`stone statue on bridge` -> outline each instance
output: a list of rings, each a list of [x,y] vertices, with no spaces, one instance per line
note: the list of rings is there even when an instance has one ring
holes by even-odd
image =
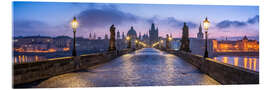
[[[110,28],[110,36],[109,49],[107,50],[112,51],[116,50],[115,43],[115,30],[114,23]]]
[[[185,22],[184,23],[182,34],[182,37],[181,42],[180,51],[191,52],[190,47],[189,34],[188,28],[189,29]]]
[[[170,49],[170,45],[169,36],[170,35],[166,34],[166,49]]]

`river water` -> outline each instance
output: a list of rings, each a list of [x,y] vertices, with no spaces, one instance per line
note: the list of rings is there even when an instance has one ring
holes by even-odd
[[[213,57],[214,60],[220,62],[229,64],[240,67],[251,70],[255,71],[259,71],[259,57],[257,56],[229,56],[223,55],[225,56],[221,56]]]
[[[45,61],[49,59],[63,57],[68,57],[72,55],[72,52],[71,51],[67,51],[65,52],[61,52],[45,53],[25,53],[13,52],[13,56],[14,54],[12,62],[16,64],[25,63],[36,62],[41,61]],[[79,55],[88,54],[94,53],[103,52],[105,51],[93,50],[85,50],[83,51],[77,51],[78,56]]]

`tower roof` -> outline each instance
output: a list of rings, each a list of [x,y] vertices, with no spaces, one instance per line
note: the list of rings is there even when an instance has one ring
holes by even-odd
[[[187,24],[186,23],[185,21],[184,24],[183,28],[188,28]]]
[[[152,23],[150,31],[151,30],[155,30],[155,26],[154,23]]]
[[[247,36],[245,35],[243,39],[244,40],[248,40]]]
[[[127,35],[132,35],[137,36],[137,34],[133,27],[133,25],[129,31],[128,31]]]

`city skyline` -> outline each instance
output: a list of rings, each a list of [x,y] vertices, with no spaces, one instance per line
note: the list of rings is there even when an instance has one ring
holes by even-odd
[[[105,33],[109,35],[109,26],[115,23],[116,31],[125,32],[125,35],[131,26],[133,26],[137,33],[141,32],[143,34],[147,33],[151,27],[151,23],[155,23],[159,30],[159,36],[165,37],[166,34],[172,33],[173,37],[179,38],[181,35],[183,23],[186,22],[190,29],[190,37],[196,37],[199,30],[199,25],[207,15],[211,24],[209,31],[209,38],[223,39],[226,37],[231,38],[238,37],[242,37],[246,35],[249,37],[255,37],[258,41],[259,33],[259,23],[258,25],[259,17],[259,6],[228,6],[206,5],[191,5],[157,4],[117,4],[95,3],[81,3],[43,2],[13,2],[13,19],[14,27],[13,25],[14,36],[33,36],[37,35],[48,36],[59,36],[63,35],[72,36],[72,30],[69,24],[73,16],[77,16],[79,23],[79,27],[77,32],[77,36],[87,38],[89,35],[89,33],[96,33],[98,37],[104,37]],[[220,13],[217,16],[216,13]]]
[[[261,50],[259,38],[259,6],[207,5],[167,4],[136,4],[114,3],[55,2],[12,1],[13,12],[12,29],[12,58],[11,58],[13,70],[12,77],[12,84],[14,89],[19,88],[59,88],[112,87],[171,86],[194,85],[225,85],[260,84],[259,72],[263,69],[259,67],[262,62],[260,56]]]

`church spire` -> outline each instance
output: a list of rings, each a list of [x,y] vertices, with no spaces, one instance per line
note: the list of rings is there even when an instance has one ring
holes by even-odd
[[[122,39],[125,39],[125,35],[123,31],[122,34]]]
[[[105,33],[104,39],[107,40],[108,40],[108,34]]]
[[[205,35],[203,35],[201,23],[200,22],[199,31],[197,34],[197,38],[199,39],[203,39],[203,36]]]
[[[96,37],[96,33],[94,33],[94,36],[93,38],[95,41]]]
[[[155,30],[155,26],[154,23],[152,23],[150,31],[151,30]]]
[[[243,39],[244,40],[248,40],[247,36],[245,35]]]
[[[141,32],[139,32],[139,40],[141,40]]]
[[[120,39],[120,33],[118,29],[117,34],[117,40]]]
[[[89,40],[93,39],[92,38],[91,31],[89,35]]]
[[[200,22],[199,31],[200,32],[202,32],[202,29],[201,24]]]

